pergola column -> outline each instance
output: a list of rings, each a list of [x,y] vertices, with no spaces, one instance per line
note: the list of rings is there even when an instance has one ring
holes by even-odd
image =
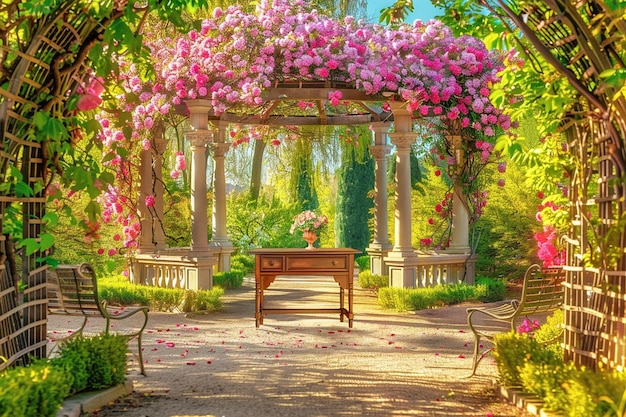
[[[214,132],[208,129],[208,112],[211,107],[209,100],[190,100],[185,103],[190,113],[190,120],[193,130],[185,133],[186,139],[190,142],[192,151],[191,174],[191,244],[189,256],[196,262],[196,271],[194,276],[188,277],[187,284],[189,289],[211,289],[213,284],[213,267],[216,261],[208,242],[208,222],[207,177],[206,173],[207,167],[207,146],[212,140]]]
[[[162,222],[164,215],[164,193],[165,189],[163,181],[163,172],[162,168],[163,164],[163,156],[168,142],[163,136],[157,136],[155,140],[153,168],[155,179],[154,187],[153,187],[155,199],[154,212],[156,215],[153,221],[154,229],[154,240],[157,250],[161,250],[166,248],[166,237]]]
[[[185,133],[186,139],[190,142],[192,151],[191,177],[191,252],[194,254],[209,252],[208,235],[208,225],[207,212],[208,208],[207,197],[206,157],[207,145],[210,142],[212,134],[210,130],[197,130]]]
[[[230,257],[235,249],[228,237],[226,223],[226,187],[224,157],[226,153],[230,148],[230,144],[225,142],[226,134],[228,123],[224,122],[218,122],[215,139],[211,146],[213,150],[214,168],[213,224],[211,246],[214,253],[217,252],[218,258],[218,271],[230,271]]]
[[[154,252],[155,248],[153,243],[154,239],[152,223],[152,215],[145,203],[145,198],[152,193],[152,151],[143,149],[140,152],[140,162],[139,173],[140,177],[139,194],[137,204],[140,219],[140,226],[141,230],[137,250],[138,253],[145,253]]]
[[[462,187],[459,181],[465,161],[465,156],[462,147],[462,138],[460,135],[448,136],[448,142],[452,143],[457,172],[457,177],[453,187],[452,228],[450,245],[448,251],[454,253],[470,253],[469,240],[469,212],[466,205]]]
[[[384,260],[392,246],[389,242],[388,224],[387,187],[387,180],[386,176],[387,168],[387,156],[392,148],[388,143],[387,133],[389,129],[389,123],[380,122],[372,123],[372,128],[374,139],[374,143],[369,149],[375,161],[374,216],[374,235],[373,240],[366,250],[370,257],[370,273],[380,275],[389,275],[389,270]]]
[[[394,120],[394,132],[389,134],[392,143],[396,148],[396,174],[395,178],[396,184],[395,207],[394,242],[393,249],[384,260],[388,264],[389,271],[390,287],[412,288],[416,286],[418,257],[412,245],[412,230],[410,157],[411,146],[415,140],[416,136],[412,131],[412,121],[411,114],[407,111],[404,103],[399,103],[393,108]]]

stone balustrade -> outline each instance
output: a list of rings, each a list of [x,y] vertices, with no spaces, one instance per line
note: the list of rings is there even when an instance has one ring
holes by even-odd
[[[163,288],[179,288],[193,290],[212,289],[213,269],[219,259],[214,255],[200,257],[191,252],[189,248],[168,248],[151,254],[143,253],[135,255],[132,260],[131,279],[133,283],[138,284]]]

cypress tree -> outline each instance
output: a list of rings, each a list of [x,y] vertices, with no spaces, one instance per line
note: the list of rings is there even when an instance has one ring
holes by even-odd
[[[365,126],[359,129],[358,144],[351,140],[343,141],[342,162],[337,174],[338,187],[337,194],[335,227],[337,243],[341,247],[350,247],[364,252],[371,240],[371,232],[369,226],[374,203],[372,197],[368,195],[374,187],[374,173],[375,163],[367,146],[370,141],[368,135],[372,135]]]

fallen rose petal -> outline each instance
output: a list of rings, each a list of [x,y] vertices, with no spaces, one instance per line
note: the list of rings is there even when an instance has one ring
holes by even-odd
[[[465,358],[465,356],[461,354],[461,355],[458,356],[458,358]]]
[[[168,348],[171,348],[175,346],[176,345],[172,342],[167,342],[166,345]]]
[[[185,364],[190,365],[196,365],[196,362],[188,362]]]

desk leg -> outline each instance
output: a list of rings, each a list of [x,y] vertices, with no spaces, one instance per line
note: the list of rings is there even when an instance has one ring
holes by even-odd
[[[339,294],[340,300],[340,322],[343,322],[344,320],[344,316],[345,312],[344,307],[344,300],[345,292],[343,286],[340,286],[340,296]]]
[[[353,283],[351,279],[349,279],[348,282],[348,318],[349,328],[353,328],[353,316],[354,318],[353,309]]]
[[[257,277],[255,281],[255,319],[257,329],[262,323],[263,319],[261,315],[262,300],[263,292],[261,281],[261,277]]]

